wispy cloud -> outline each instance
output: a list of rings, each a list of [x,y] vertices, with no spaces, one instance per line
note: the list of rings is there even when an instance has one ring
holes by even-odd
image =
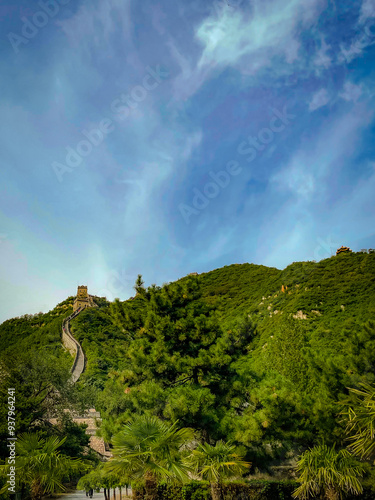
[[[266,224],[263,230],[265,241],[260,251],[268,254],[264,261],[269,264],[274,260],[276,254],[273,250],[266,252],[266,246],[270,239],[268,235],[271,227],[280,227],[272,237],[284,238],[283,249],[288,249],[284,260],[286,266],[290,252],[300,252],[300,259],[314,259],[313,254],[307,255],[308,245],[302,244],[303,240],[311,243],[311,238],[319,236],[315,228],[320,227],[320,234],[337,234],[344,239],[346,221],[350,219],[351,200],[358,207],[358,188],[364,196],[361,206],[368,204],[370,190],[366,186],[366,181],[361,177],[369,175],[359,169],[356,174],[357,180],[350,180],[352,174],[347,171],[352,156],[356,154],[364,132],[373,119],[373,113],[365,110],[363,105],[358,105],[342,115],[334,121],[327,121],[316,139],[300,147],[285,166],[271,178],[270,189],[284,198],[284,204],[280,206],[270,222]],[[360,223],[359,233],[365,229],[372,212],[371,210],[365,218],[367,222]],[[374,174],[370,172],[371,186],[375,180]],[[341,212],[344,206],[347,217]],[[332,182],[336,182],[336,186],[332,187]],[[354,220],[359,218],[359,211]],[[340,178],[342,182],[334,181]],[[355,229],[353,224],[351,231]]]
[[[309,109],[310,111],[314,111],[328,104],[330,100],[330,98],[327,90],[325,89],[321,89],[318,91],[313,95],[311,100],[309,104]]]
[[[349,45],[347,44],[341,44],[341,52],[339,56],[338,61],[342,63],[344,62],[349,63],[357,57],[361,57],[368,48],[375,43],[375,33],[373,23],[375,16],[375,6],[373,0],[363,0],[360,11],[360,15],[356,24],[356,30],[355,34],[351,40]]]
[[[132,30],[130,14],[130,8],[131,4],[130,0],[109,0],[105,2],[95,2],[95,8],[88,4],[82,3],[75,14],[71,17],[64,20],[57,21],[57,25],[61,28],[71,46],[83,52],[85,57],[90,58],[92,55],[89,50],[96,47],[106,51],[111,49],[112,35],[119,30],[122,30],[123,39],[129,41],[131,36]]]
[[[317,68],[318,71],[322,68],[327,69],[331,66],[332,62],[332,58],[330,54],[329,56],[329,52],[332,48],[328,45],[327,45],[324,39],[322,39],[321,42],[321,46],[319,50],[317,52],[314,59],[314,63]]]
[[[340,161],[349,161],[350,155],[356,152],[357,146],[360,142],[362,133],[371,122],[374,114],[366,109],[365,105],[358,104],[340,115],[334,120],[330,119],[326,120],[318,135],[313,140],[303,144],[293,155],[289,163],[270,179],[277,189],[288,190],[309,201],[311,200],[311,194],[317,193],[324,198],[324,193],[329,191],[328,179],[340,168]]]
[[[349,81],[346,81],[343,88],[343,91],[339,94],[341,98],[345,100],[346,101],[352,101],[356,102],[361,96],[363,91],[362,90],[362,86],[360,85],[356,85]]]
[[[371,19],[375,17],[375,4],[374,0],[363,0],[361,7],[359,21],[359,23],[363,24],[369,19]]]
[[[224,9],[219,19],[210,18],[203,22],[196,32],[196,37],[203,46],[203,51],[198,64],[199,67],[214,65],[235,65],[246,55],[249,66],[246,71],[255,70],[270,64],[272,57],[276,55],[284,55],[289,52],[289,43],[294,41],[298,23],[304,23],[311,19],[309,15],[315,14],[318,6],[322,2],[308,2],[304,6],[293,0],[283,2],[266,3],[258,1],[254,2],[252,13],[245,14],[237,10],[232,13]]]
[[[298,38],[302,26],[309,26],[318,15],[323,5],[321,0],[310,0],[302,5],[294,0],[278,1],[267,3],[256,0],[253,4],[250,12],[239,9],[232,10],[223,8],[219,14],[212,14],[207,18],[196,28],[195,37],[203,49],[195,66],[188,64],[179,53],[178,57],[183,71],[177,82],[177,89],[178,95],[192,95],[208,78],[227,67],[234,67],[245,75],[254,75],[267,68],[272,70],[276,76],[292,70],[286,68],[285,62],[291,64],[298,61],[298,53],[300,46]],[[174,56],[177,57],[177,50],[173,47]],[[319,61],[324,62],[322,54]],[[275,58],[280,59],[276,65]]]

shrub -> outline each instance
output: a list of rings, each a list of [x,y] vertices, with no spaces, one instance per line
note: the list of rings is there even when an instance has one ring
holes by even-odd
[[[247,482],[236,482],[224,483],[222,486],[222,500],[292,500],[291,495],[298,483],[292,481],[286,481],[282,482],[259,480],[254,480]],[[193,481],[184,485],[162,483],[158,485],[158,496],[159,500],[211,500],[210,486],[208,482],[204,481]]]

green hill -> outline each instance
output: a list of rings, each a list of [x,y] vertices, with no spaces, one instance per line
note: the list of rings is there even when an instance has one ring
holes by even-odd
[[[255,314],[258,323],[271,315],[269,310],[295,314],[301,309],[310,321],[318,319],[317,323],[328,327],[332,321],[334,327],[349,318],[360,321],[375,318],[375,254],[355,253],[344,253],[316,263],[312,262],[297,262],[290,265],[282,271],[252,264],[232,265],[204,274],[200,276],[203,296],[220,310],[222,320],[226,325],[240,316],[247,313]],[[286,293],[281,292],[282,284],[288,287]]]
[[[375,375],[375,254],[345,253],[319,262],[295,262],[283,270],[251,264],[232,265],[196,276],[189,276],[161,287],[154,285],[145,289],[141,281],[136,284],[137,295],[133,299],[109,303],[103,298],[97,300],[99,308],[85,310],[72,321],[72,330],[87,355],[87,367],[78,384],[92,388],[92,402],[103,415],[102,434],[108,440],[133,413],[154,414],[192,427],[206,439],[230,439],[244,447],[252,461],[259,464],[287,456],[294,450],[310,445],[322,437],[328,442],[342,442],[343,435],[338,402],[348,396],[348,387],[356,387],[361,381],[374,382]],[[71,312],[72,297],[47,314],[10,320],[0,325],[0,345],[3,353],[50,348],[61,352],[59,326],[63,317]]]
[[[37,313],[33,315],[29,314],[3,322],[0,326],[0,347],[1,357],[6,357],[15,352],[25,352],[42,348],[53,348],[57,351],[61,350],[61,327],[63,319],[72,313],[73,297],[70,297],[59,304],[52,310],[47,313]]]

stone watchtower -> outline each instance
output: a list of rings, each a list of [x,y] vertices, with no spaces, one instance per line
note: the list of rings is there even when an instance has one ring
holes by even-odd
[[[73,307],[73,312],[80,308],[90,307],[91,305],[87,289],[87,286],[78,286],[77,295],[76,299],[74,300]]]

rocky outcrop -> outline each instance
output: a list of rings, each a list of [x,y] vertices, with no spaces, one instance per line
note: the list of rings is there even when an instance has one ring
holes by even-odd
[[[293,314],[293,318],[298,319],[307,319],[307,315],[301,310],[300,310],[295,314]]]

